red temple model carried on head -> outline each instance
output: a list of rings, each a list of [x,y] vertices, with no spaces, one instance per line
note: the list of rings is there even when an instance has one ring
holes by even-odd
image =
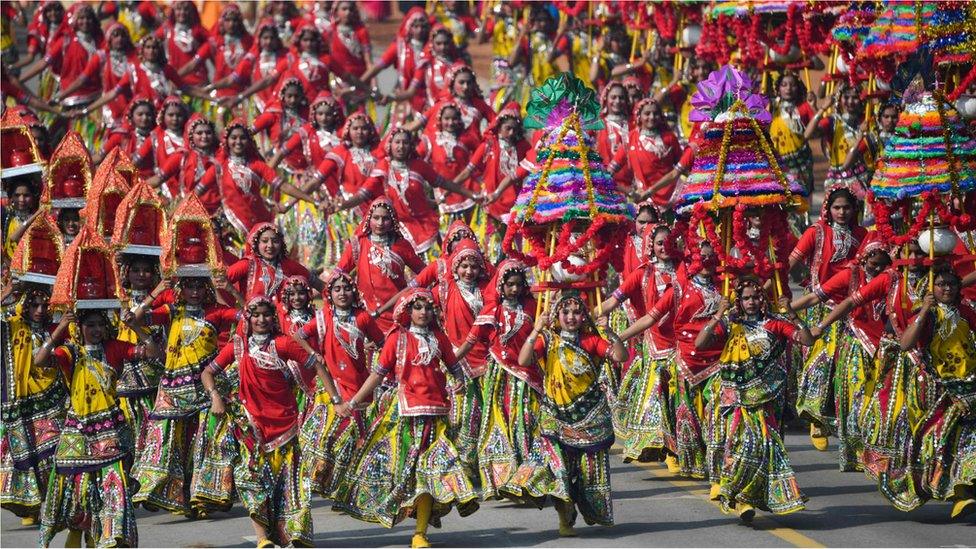
[[[161,262],[165,276],[198,277],[208,277],[222,270],[223,266],[217,239],[209,216],[206,210],[195,194],[190,194],[175,208],[167,228],[163,233]]]
[[[93,171],[91,157],[80,136],[77,132],[69,131],[62,140],[52,155],[47,167],[45,188],[41,203],[49,203],[56,208],[80,208],[85,206],[86,198],[93,179]]]
[[[85,225],[65,252],[55,280],[50,304],[52,308],[65,310],[76,309],[107,309],[120,307],[121,288],[116,274],[118,270],[110,248],[91,226]]]
[[[40,214],[25,232],[18,244],[10,265],[11,271],[20,281],[50,285],[54,285],[56,275],[61,262],[63,245],[60,232],[54,220],[49,214],[49,207],[45,206],[46,211]]]
[[[41,173],[44,168],[44,161],[39,148],[27,122],[16,109],[8,108],[0,120],[0,140],[4,144],[0,149],[0,177],[5,178],[34,173]]]
[[[162,252],[162,236],[166,231],[167,219],[158,195],[145,181],[138,180],[121,201],[114,213],[114,224],[112,232],[112,241],[120,253],[159,256]]]

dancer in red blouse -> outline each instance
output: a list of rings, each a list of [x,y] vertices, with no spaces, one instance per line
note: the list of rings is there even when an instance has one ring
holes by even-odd
[[[221,96],[220,103],[224,108],[232,109],[248,97],[253,96],[253,101],[256,112],[260,113],[273,100],[275,85],[281,76],[287,73],[295,58],[295,54],[286,48],[278,34],[278,30],[273,21],[264,19],[257,26],[255,33],[257,39],[248,53],[233,69],[231,73],[216,81],[205,89],[218,91]]]
[[[184,146],[182,154],[170,156],[161,167],[159,174],[147,180],[150,185],[157,186],[162,182],[175,178],[176,186],[180,196],[184,196],[188,193],[195,193],[211,216],[216,215],[221,205],[220,189],[215,181],[210,181],[205,185],[203,181],[205,173],[216,164],[217,141],[214,123],[198,113],[194,113],[186,124],[184,134]]]
[[[166,56],[173,67],[182,68],[192,61],[201,47],[209,41],[209,35],[200,23],[200,17],[196,5],[191,1],[183,0],[177,2],[173,5],[168,17],[161,27],[155,31],[155,35],[164,41]],[[208,75],[206,65],[199,64],[186,73],[183,79],[188,84],[194,86],[202,86],[208,82]]]
[[[350,241],[335,269],[355,276],[357,286],[362,294],[365,308],[376,318],[381,329],[386,333],[392,326],[393,318],[389,312],[378,313],[378,309],[399,291],[408,285],[404,271],[407,266],[416,274],[422,271],[425,265],[412,246],[403,236],[394,206],[389,198],[381,197],[374,200],[358,229],[355,238]]]
[[[361,80],[368,81],[385,68],[392,66],[397,70],[397,78],[393,94],[403,93],[412,85],[417,71],[425,61],[425,51],[430,36],[431,26],[429,18],[421,7],[412,7],[402,20],[395,39],[385,51],[377,63],[361,75]],[[424,94],[416,93],[411,97],[409,105],[413,109],[407,109],[394,119],[401,123],[411,112],[418,113],[423,112],[427,106]]]
[[[287,76],[280,80],[275,92],[275,99],[267,106],[265,110],[254,119],[252,130],[254,136],[265,132],[269,139],[270,150],[277,154],[285,149],[285,141],[292,137],[302,125],[306,123],[306,117],[308,101],[303,84],[297,76]],[[300,150],[293,150],[285,159],[285,170],[291,174],[304,170],[308,167]]]
[[[461,131],[461,123],[460,109],[454,102],[439,102],[433,113],[437,130],[432,133],[421,134],[417,152],[425,162],[429,163],[435,172],[445,180],[453,181],[469,164],[470,151],[458,141]],[[475,202],[460,195],[437,190],[435,195],[440,213],[457,218],[470,219],[470,214]],[[478,192],[469,186],[469,191]]]
[[[156,126],[157,114],[155,104],[148,96],[137,96],[128,104],[125,115],[125,124],[110,130],[103,144],[102,152],[93,155],[93,162],[98,165],[106,155],[114,149],[119,148],[131,158],[142,145],[143,141],[148,138]],[[140,175],[144,177],[151,177],[153,173],[152,165],[139,168]]]
[[[610,161],[616,157],[617,152],[621,149],[627,149],[630,135],[629,122],[633,110],[625,87],[620,82],[610,82],[603,89],[600,95],[601,114],[605,127],[597,132],[596,137],[597,151],[605,161]]]
[[[248,235],[249,254],[229,267],[227,271],[227,281],[237,285],[242,294],[246,296],[262,295],[277,296],[286,277],[298,276],[308,279],[310,274],[305,267],[287,256],[287,250],[280,229],[271,222],[255,224]],[[316,279],[309,284],[317,289],[322,287],[322,282]]]

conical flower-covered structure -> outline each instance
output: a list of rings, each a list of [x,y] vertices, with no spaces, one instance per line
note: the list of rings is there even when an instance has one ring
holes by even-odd
[[[578,251],[592,241],[595,254],[590,264],[576,272],[591,272],[604,265],[609,257],[609,235],[630,223],[634,216],[633,207],[617,189],[600,156],[595,150],[593,139],[584,131],[602,128],[595,92],[569,73],[562,73],[532,91],[524,124],[527,129],[541,129],[544,133],[538,147],[537,162],[542,168],[526,177],[511,213],[510,222],[503,245],[507,253],[521,258],[544,269],[564,261],[572,251]],[[532,243],[528,258],[512,248],[513,238],[518,233],[522,234]],[[546,231],[552,234],[550,246],[543,243]],[[552,231],[559,231],[557,243]]]
[[[941,64],[971,64],[973,60],[972,49],[976,40],[976,31],[973,27],[976,20],[976,4],[970,1],[956,1],[940,1],[931,19],[923,22],[925,30],[925,37],[928,41],[936,63]]]
[[[936,2],[887,2],[884,10],[873,23],[857,54],[860,59],[876,59],[891,55],[906,57],[916,52],[923,43],[919,35],[918,24],[931,21],[936,11]]]
[[[877,169],[871,182],[871,189],[877,199],[896,200],[917,196],[929,191],[963,193],[976,190],[976,141],[965,133],[959,115],[950,103],[940,101],[930,92],[920,90],[921,82],[914,82],[911,87],[917,91],[907,91],[904,97],[906,105],[899,117],[894,136],[887,143],[880,157]]]
[[[853,1],[838,18],[836,23],[831,30],[831,35],[834,40],[840,42],[852,42],[858,45],[869,34],[872,24],[876,18],[873,2]]]
[[[702,122],[702,139],[685,186],[680,188],[676,208],[679,213],[687,213],[696,203],[706,201],[709,209],[727,208],[742,204],[746,206],[781,205],[785,207],[801,207],[806,203],[802,199],[806,192],[800,183],[787,176],[780,168],[779,162],[766,137],[765,129],[771,120],[765,98],[752,92],[752,83],[746,75],[729,66],[724,66],[698,85],[698,90],[692,98],[692,121]]]
[[[112,251],[98,233],[90,225],[85,225],[65,252],[56,277],[50,301],[51,307],[62,310],[75,308],[80,309],[100,309],[120,307],[119,297],[122,293],[117,276],[118,270]]]
[[[10,268],[12,273],[21,281],[51,285],[55,283],[55,277],[60,266],[63,246],[61,234],[55,222],[50,215],[50,206],[42,206],[45,210],[34,221],[20,239],[12,258]]]
[[[162,236],[166,230],[166,216],[159,196],[146,182],[139,179],[119,205],[115,215],[113,231],[113,241],[121,253],[160,256]]]

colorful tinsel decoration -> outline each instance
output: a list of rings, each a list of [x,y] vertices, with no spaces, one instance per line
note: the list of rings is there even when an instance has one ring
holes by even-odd
[[[872,23],[876,20],[875,3],[855,1],[851,3],[847,10],[839,17],[831,32],[832,38],[838,42],[852,42],[858,45],[869,34]]]
[[[960,117],[951,104],[939,101],[933,92],[921,91],[921,83],[916,81],[904,95],[906,106],[900,115],[894,136],[888,141],[878,162],[878,166],[871,183],[871,189],[875,197],[888,200],[897,200],[918,196],[929,191],[958,194],[976,190],[976,140],[965,133]]]
[[[936,10],[936,2],[888,2],[884,11],[873,23],[858,52],[857,56],[864,59],[879,58],[892,55],[903,57],[913,54],[924,42],[920,33],[925,24],[933,20]]]
[[[938,3],[937,9],[929,20],[923,22],[925,37],[928,41],[936,62],[940,64],[968,64],[973,62],[973,42],[976,38],[976,19],[976,10],[971,2],[951,1],[943,1]]]
[[[749,206],[781,205],[789,207],[802,207],[805,190],[801,184],[791,179],[780,169],[779,161],[765,135],[764,127],[771,119],[764,96],[753,93],[753,84],[745,74],[725,65],[699,84],[697,93],[692,97],[693,110],[690,119],[702,122],[702,139],[686,184],[679,192],[676,208],[679,213],[687,213],[696,202],[708,201],[708,207],[713,210],[743,204]]]
[[[532,91],[524,124],[528,129],[540,129],[544,132],[537,158],[543,169],[526,177],[512,211],[503,245],[506,253],[543,269],[562,263],[573,252],[577,252],[589,243],[593,243],[594,255],[585,266],[566,265],[566,270],[575,274],[591,273],[607,263],[611,248],[609,235],[629,225],[634,216],[634,208],[617,189],[612,177],[607,171],[592,139],[584,130],[600,128],[599,109],[595,92],[569,73],[562,73]],[[525,255],[514,248],[514,237],[520,233],[530,244],[529,254]],[[553,241],[558,230],[558,242],[546,243],[545,232]]]

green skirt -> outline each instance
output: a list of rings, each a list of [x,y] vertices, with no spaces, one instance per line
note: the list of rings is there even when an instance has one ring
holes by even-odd
[[[656,360],[643,356],[636,360],[624,375],[613,410],[617,441],[623,446],[623,461],[661,461],[669,453],[675,453],[674,421],[673,404],[669,394],[670,376],[669,368],[674,359],[670,356]]]
[[[317,393],[313,406],[303,423],[299,435],[301,450],[301,462],[300,475],[308,485],[308,490],[303,490],[303,499],[310,501],[312,492],[325,498],[333,498],[339,482],[353,457],[364,427],[363,413],[359,412],[348,418],[342,418],[337,415],[328,395],[323,389]]]
[[[132,470],[132,475],[138,483],[138,491],[133,497],[133,502],[151,505],[178,514],[190,515],[190,487],[194,468],[193,461],[194,438],[198,427],[198,415],[192,415],[181,418],[167,418],[149,419],[144,446]]]
[[[692,387],[685,379],[678,379],[675,406],[675,447],[680,476],[718,480],[717,472],[721,467],[720,456],[725,443],[722,434],[722,423],[714,421],[718,413],[717,396],[720,380],[718,375],[715,375]]]
[[[520,503],[529,503],[541,508],[548,496],[565,501],[570,501],[566,471],[561,457],[548,450],[552,445],[543,438],[536,420],[540,409],[540,395],[523,380],[509,373],[494,360],[490,358],[487,372],[482,378],[484,408],[477,448],[481,497],[486,500],[504,497]]]
[[[234,479],[241,501],[249,513],[250,518],[267,528],[269,540],[279,545],[311,546],[313,537],[311,509],[308,505],[303,505],[300,471],[300,451],[298,441],[296,437],[270,452],[240,444],[240,460],[234,472]]]
[[[902,352],[896,340],[886,337],[881,340],[875,362],[876,379],[872,393],[867,400],[860,419],[864,447],[860,460],[867,476],[877,481],[880,492],[899,510],[908,511],[916,508],[922,504],[914,478],[911,465],[912,439],[915,428],[921,421],[934,398],[929,378],[919,366],[921,358],[916,351]]]
[[[448,436],[449,422],[447,416],[400,416],[398,402],[394,397],[383,409],[383,415],[376,418],[365,438],[365,443],[356,453],[335,494],[335,508],[361,520],[391,527],[414,513],[417,499],[427,493],[434,499],[430,524],[439,528],[441,519],[456,505],[461,516],[470,515],[478,509],[477,495],[464,467],[458,450]]]
[[[720,481],[720,499],[727,508],[734,502],[742,502],[763,510],[779,514],[785,514],[803,509],[805,498],[800,491],[794,472],[791,468],[784,443],[779,433],[780,428],[776,417],[778,413],[773,402],[763,406],[751,407],[737,406],[723,409],[722,420],[725,426],[725,446]]]
[[[120,460],[97,469],[76,473],[58,473],[52,470],[45,499],[41,509],[40,544],[47,548],[55,536],[64,529],[81,530],[89,540],[89,546],[108,547],[119,546],[138,547],[138,539],[134,509],[129,494],[126,475]]]
[[[976,497],[974,490],[976,486],[976,380],[953,382],[951,389],[963,389],[959,391],[946,390],[940,379],[940,394],[931,410],[924,416],[916,431],[916,460],[917,478],[921,479],[923,497],[941,500],[950,500]]]
[[[833,323],[812,346],[807,349],[802,367],[799,371],[796,402],[796,409],[800,417],[810,421],[826,431],[833,432],[835,427],[834,376],[835,365],[837,361],[837,349],[840,330],[837,323]],[[808,325],[813,325],[821,320],[827,309],[822,305],[809,309],[806,321]]]
[[[862,412],[867,404],[866,400],[872,392],[874,380],[874,361],[861,342],[849,329],[843,329],[839,335],[834,381],[836,430],[839,443],[840,471],[852,471],[863,470],[860,461],[864,448],[863,433],[861,423]]]
[[[478,450],[483,407],[482,398],[482,378],[466,380],[462,393],[450,392],[450,426],[449,437],[454,443],[458,451],[467,475],[474,483],[478,482],[479,459]]]

